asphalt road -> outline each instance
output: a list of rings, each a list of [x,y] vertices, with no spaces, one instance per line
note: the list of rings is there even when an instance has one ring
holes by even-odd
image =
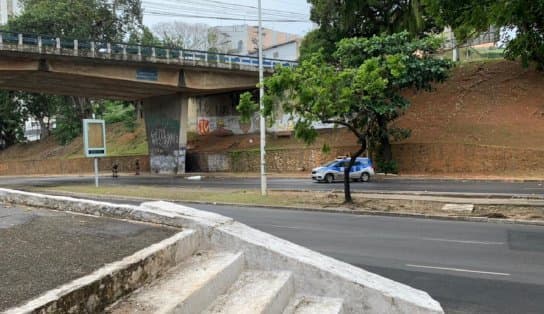
[[[448,221],[411,218],[370,216],[245,207],[187,204],[190,206],[228,216],[261,230],[386,277],[425,291],[441,303],[446,313],[510,314],[527,313],[544,313],[544,227],[522,225]],[[109,200],[120,203],[138,203],[125,200]]]
[[[388,178],[365,183],[355,182],[351,185],[353,191],[394,192],[400,191],[413,192],[458,193],[469,193],[503,195],[539,196],[544,197],[544,182],[512,182],[494,181],[460,180],[414,179]],[[123,176],[115,180],[110,177],[101,177],[101,184],[146,185],[163,186],[219,188],[252,189],[259,188],[259,179],[255,178],[205,178],[199,181],[188,180],[181,177],[159,176]],[[16,187],[24,185],[41,186],[71,185],[78,184],[94,184],[94,177],[0,177],[0,186]],[[330,184],[312,182],[312,179],[292,179],[268,178],[268,185],[269,189],[310,190],[329,191],[333,189],[342,190],[344,186],[341,182]]]
[[[426,291],[434,298],[440,302],[447,313],[544,313],[544,227],[464,222],[455,222],[419,219],[351,215],[272,209],[199,205],[189,205],[205,210],[216,212],[233,218],[254,227],[375,273]]]

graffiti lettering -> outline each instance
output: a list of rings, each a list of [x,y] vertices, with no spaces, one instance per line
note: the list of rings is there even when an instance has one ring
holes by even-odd
[[[200,135],[204,135],[209,134],[210,130],[210,124],[209,120],[205,119],[200,119],[198,122],[198,132]]]
[[[170,152],[175,149],[176,149],[179,144],[179,134],[171,132],[167,129],[163,128],[157,128],[150,131],[150,137],[152,152],[156,154],[161,154]]]
[[[157,115],[153,115],[146,118],[146,122],[147,126],[153,129],[156,128],[163,128],[167,129],[171,131],[179,130],[180,126],[180,122],[179,121],[174,119],[170,119],[166,117]]]

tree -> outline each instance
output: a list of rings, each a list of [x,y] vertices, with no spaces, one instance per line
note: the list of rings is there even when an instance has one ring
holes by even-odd
[[[133,104],[129,102],[115,101],[104,101],[102,105],[104,110],[103,111],[102,116],[106,123],[109,124],[122,122],[128,130],[133,131],[136,125],[136,113],[135,108]]]
[[[442,26],[451,26],[458,40],[463,41],[489,29],[489,26],[503,27],[510,32],[515,34],[507,44],[505,54],[507,58],[513,59],[520,58],[525,66],[534,61],[540,69],[544,69],[544,1],[512,0],[454,0],[425,0],[427,9],[437,20]]]
[[[312,32],[310,36],[305,38],[301,48],[301,55],[302,59],[309,53],[317,52],[320,47],[324,48],[325,57],[330,57],[335,50],[335,43],[344,38],[359,37],[370,37],[375,35],[390,34],[407,30],[414,37],[424,36],[425,32],[434,30],[434,20],[425,14],[424,5],[421,0],[387,0],[383,1],[371,0],[348,0],[344,1],[330,0],[307,0],[312,5],[310,19],[319,25],[318,29]]]
[[[84,40],[107,41],[114,42],[123,40],[125,36],[133,31],[142,27],[142,12],[140,0],[116,0],[112,1],[104,0],[23,0],[22,5],[23,9],[22,14],[10,20],[7,26],[8,30],[25,33],[49,35]]]
[[[58,109],[65,104],[64,98],[60,96],[32,93],[17,92],[17,97],[21,102],[25,110],[26,116],[29,116],[35,119],[40,125],[40,139],[46,139],[51,133],[53,119],[58,112]]]
[[[165,45],[172,48],[182,48],[186,49],[207,51],[211,50],[219,52],[225,52],[228,48],[226,43],[220,43],[221,39],[216,29],[210,27],[209,25],[200,23],[195,24],[191,24],[178,21],[174,21],[176,22],[160,23],[153,26],[153,31],[163,43]]]
[[[16,97],[15,92],[4,91],[0,91],[0,144],[5,147],[8,147],[20,141],[24,138],[24,132],[23,128],[24,124],[24,111],[20,101]]]
[[[352,203],[349,173],[355,161],[367,148],[366,136],[373,136],[377,132],[384,133],[388,123],[400,115],[410,102],[402,96],[405,89],[430,89],[433,82],[440,82],[446,79],[451,62],[445,60],[433,59],[429,55],[439,47],[440,41],[434,38],[427,38],[411,41],[407,32],[386,36],[374,36],[370,38],[354,38],[344,39],[339,42],[332,62],[327,61],[323,53],[315,53],[303,61],[295,68],[281,67],[276,69],[275,74],[265,80],[264,115],[274,118],[275,106],[279,106],[295,120],[294,135],[309,144],[315,140],[317,133],[313,126],[313,122],[330,123],[346,127],[356,136],[359,149],[351,154],[350,165],[344,169],[345,203]],[[247,119],[259,108],[251,99],[250,94],[243,94],[238,109],[242,114],[243,119]]]
[[[84,40],[115,42],[125,41],[128,36],[141,34],[141,41],[148,41],[150,32],[143,27],[141,0],[24,0],[21,2],[23,10],[21,14],[11,19],[6,27],[10,31]],[[82,129],[81,119],[90,117],[94,109],[91,101],[83,97],[57,97],[42,95],[34,95],[26,97],[31,107],[30,113],[37,117],[52,113],[49,107],[51,102],[57,102],[59,106],[56,115],[56,121],[57,127],[53,133],[59,142],[65,144],[80,134]],[[46,103],[39,104],[39,100]]]
[[[147,26],[143,26],[142,30],[140,31],[136,31],[132,32],[129,36],[129,42],[130,44],[134,44],[146,46],[160,46],[164,43],[158,38],[157,38]]]

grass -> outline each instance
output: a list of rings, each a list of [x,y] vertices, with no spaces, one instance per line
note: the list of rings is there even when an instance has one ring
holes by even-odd
[[[289,207],[302,209],[307,208],[327,210],[381,212],[438,216],[461,216],[522,219],[533,220],[541,220],[544,215],[544,208],[540,207],[497,205],[475,205],[474,211],[469,213],[462,213],[442,210],[444,202],[400,199],[384,199],[382,195],[378,198],[364,197],[364,194],[357,193],[353,194],[354,203],[349,205],[343,204],[343,194],[330,192],[304,191],[270,191],[267,197],[260,196],[260,191],[256,189],[247,190],[225,189],[203,189],[149,186],[104,186],[97,188],[92,185],[76,185],[74,186],[61,186],[45,188],[25,188],[39,192],[64,192],[115,198],[120,196],[138,198],[186,202],[200,202],[226,204],[233,204]]]
[[[271,191],[268,196],[264,197],[260,195],[260,191],[256,190],[207,189],[195,189],[164,187],[142,186],[102,186],[97,188],[92,185],[77,185],[75,186],[60,186],[52,188],[56,191],[80,193],[107,196],[121,196],[179,201],[216,202],[221,203],[244,204],[251,204],[271,206],[298,206],[307,207],[311,205],[314,207],[320,204],[320,197],[316,197],[315,193],[307,193],[287,192],[281,192]],[[342,201],[336,201],[329,204],[340,206]]]

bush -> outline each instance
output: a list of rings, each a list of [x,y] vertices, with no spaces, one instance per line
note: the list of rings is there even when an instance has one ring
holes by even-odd
[[[123,122],[125,126],[128,130],[133,131],[136,126],[135,107],[130,103],[115,101],[109,101],[104,103],[103,113],[103,117],[106,123],[109,124]]]
[[[52,133],[56,140],[62,145],[66,145],[82,133],[82,122],[80,117],[73,106],[70,106],[69,104],[65,104],[59,107],[58,112],[56,116],[56,128],[53,129]]]
[[[398,163],[394,160],[392,160],[388,162],[386,161],[378,161],[378,169],[386,174],[390,173],[394,174],[398,174]]]

